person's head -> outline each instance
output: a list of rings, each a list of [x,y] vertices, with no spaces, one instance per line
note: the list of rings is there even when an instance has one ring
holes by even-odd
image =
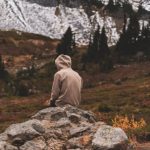
[[[71,62],[71,57],[67,55],[62,54],[58,56],[55,61],[56,66],[58,70],[64,69],[67,68],[71,68],[72,60]]]

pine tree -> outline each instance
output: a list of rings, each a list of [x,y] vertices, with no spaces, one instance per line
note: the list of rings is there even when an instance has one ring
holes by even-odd
[[[123,7],[124,12],[128,13],[130,16],[133,12],[134,13],[132,6],[129,2],[128,0],[126,0],[125,2],[124,0]]]
[[[148,12],[143,8],[143,6],[142,5],[139,5],[138,12],[139,15],[143,15],[144,14]]]
[[[127,23],[126,15],[124,15],[124,22],[122,34],[121,33],[120,38],[116,45],[116,50],[117,56],[119,61],[121,61],[121,57],[128,57],[132,56],[136,54],[139,48],[138,47],[139,42],[138,44],[138,42],[140,30],[140,28],[137,16],[134,13],[130,18],[128,26],[126,25]]]
[[[94,4],[96,5],[94,6],[97,6],[99,8],[103,7],[104,5],[101,0],[94,0],[98,2]]]
[[[136,14],[134,14],[130,16],[130,20],[129,24],[127,28],[126,35],[127,33],[128,41],[127,45],[128,51],[129,53],[127,54],[132,55],[136,54],[137,50],[137,43],[140,31],[140,27],[138,19]]]
[[[98,26],[98,27],[94,34],[93,40],[90,39],[90,40],[86,56],[88,62],[95,62],[95,64],[98,60],[98,55],[97,55],[99,50],[100,42],[100,26]]]
[[[128,41],[128,37],[126,33],[127,32],[123,32],[120,36],[120,37],[116,45],[116,51],[115,49],[116,57],[116,61],[120,63],[126,61],[121,59],[125,57],[128,55],[128,48],[127,50],[128,45],[127,47]]]
[[[70,55],[70,57],[73,53],[73,47],[74,43],[73,38],[73,34],[71,28],[72,27],[69,27],[62,38],[60,43],[58,45],[56,51],[59,56],[61,54]]]
[[[126,33],[127,21],[127,17],[125,12],[124,15],[124,19],[122,33],[121,32],[120,37],[116,45],[115,54],[116,52],[116,60],[117,62],[121,62],[122,61],[121,58],[122,56],[126,56],[128,52],[127,47],[128,41],[128,37]]]
[[[130,16],[130,21],[128,27],[127,32],[129,35],[129,36],[132,40],[132,42],[135,42],[139,34],[140,28],[139,22],[136,14],[134,14]]]
[[[110,51],[108,46],[106,32],[105,33],[105,28],[103,27],[102,29],[100,41],[99,45],[98,58],[99,58],[98,62],[100,66],[100,70],[103,71],[107,71],[111,69],[112,69],[113,66],[112,61],[110,55]]]
[[[100,26],[98,26],[98,27],[94,34],[93,39],[93,41],[90,36],[90,38],[89,47],[88,45],[87,53],[83,55],[82,60],[84,63],[83,67],[84,69],[87,67],[85,67],[87,63],[92,63],[99,64],[101,72],[102,71],[107,71],[111,69],[112,69],[113,66],[110,55],[110,51],[107,43],[107,37],[105,31],[105,30],[104,26],[100,35]]]
[[[124,13],[124,17],[123,28],[122,32],[124,35],[126,31],[127,21],[127,17],[125,11]]]
[[[0,78],[3,78],[4,76],[5,71],[5,67],[2,59],[2,55],[0,53]]]
[[[145,55],[149,57],[150,55],[150,49],[149,45],[150,41],[150,25],[149,24],[146,26],[143,25],[141,33],[141,36],[140,34],[137,44],[138,42],[138,47],[139,51],[145,52],[144,53]]]
[[[97,63],[98,61],[98,54],[97,56],[100,46],[100,26],[98,25],[97,31],[96,29],[93,39],[93,42],[91,46],[91,54],[93,54],[89,56],[92,57],[93,62]]]
[[[107,4],[106,8],[111,12],[115,11],[115,7],[114,2],[113,0],[109,0],[108,4]]]
[[[107,41],[107,38],[104,26],[102,29],[100,43],[99,55],[101,59],[102,58],[107,57],[110,53]]]

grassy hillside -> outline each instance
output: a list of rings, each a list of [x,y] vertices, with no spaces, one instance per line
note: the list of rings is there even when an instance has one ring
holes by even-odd
[[[0,31],[0,53],[3,54],[13,55],[28,54],[36,54],[40,52],[45,50],[49,51],[53,50],[56,46],[58,44],[59,40],[54,40],[44,36],[30,33],[28,33],[17,31],[11,30],[13,31]]]
[[[99,74],[95,75],[91,78],[90,76],[86,75],[82,72],[80,72],[85,82],[84,83],[88,85],[89,82],[92,82],[93,84],[84,88],[82,92],[82,103],[80,106],[81,108],[94,111],[98,116],[100,120],[105,121],[110,124],[112,124],[112,120],[114,119],[116,115],[123,116],[127,116],[130,120],[133,115],[137,121],[142,118],[146,121],[146,126],[142,129],[132,131],[140,140],[143,139],[148,140],[150,132],[150,117],[149,119],[150,113],[150,62],[146,62],[142,64],[131,64],[127,66],[120,66],[115,68],[112,72],[105,74]],[[16,122],[20,122],[27,119],[39,110],[46,107],[44,103],[49,97],[50,92],[46,93],[40,93],[33,96],[25,97],[6,97],[0,99],[0,126],[1,132],[10,124]],[[94,79],[92,78],[96,79],[95,83],[91,81]],[[51,87],[49,85],[48,89],[50,91]],[[131,131],[127,133],[131,135]]]
[[[0,132],[4,131],[4,129],[13,123],[21,122],[29,118],[39,110],[47,107],[45,105],[45,101],[50,98],[50,93],[53,76],[56,71],[56,69],[54,65],[55,49],[59,41],[57,40],[52,40],[46,37],[24,33],[18,35],[15,31],[5,32],[0,31],[0,52],[2,54],[6,69],[10,73],[10,77],[6,81],[0,80]],[[73,68],[79,72],[83,79],[84,83],[84,87],[82,91],[82,102],[80,107],[87,110],[91,110],[95,112],[100,120],[104,121],[112,125],[117,115],[132,121],[132,116],[134,116],[134,120],[133,125],[137,125],[142,118],[146,122],[146,126],[144,128],[130,129],[126,131],[130,136],[133,135],[139,139],[137,140],[150,140],[150,67],[150,62],[135,62],[125,65],[115,65],[112,71],[105,73],[100,72],[91,64],[87,67],[87,71],[82,71],[82,65],[80,60],[81,56],[85,51],[86,47],[80,47],[77,54],[73,58]],[[15,85],[18,88],[21,84],[25,85],[26,89],[30,89],[33,91],[25,97],[13,96],[17,93],[13,89]],[[22,70],[25,68],[31,67],[34,63],[35,71],[30,74],[29,70]],[[19,75],[16,73],[19,72]],[[129,125],[129,121],[127,125]]]

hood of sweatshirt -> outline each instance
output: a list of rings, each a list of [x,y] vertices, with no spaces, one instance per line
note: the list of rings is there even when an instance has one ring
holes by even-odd
[[[58,70],[69,68],[71,68],[71,63],[72,65],[71,58],[71,57],[67,55],[62,54],[58,56],[55,61],[56,66]]]

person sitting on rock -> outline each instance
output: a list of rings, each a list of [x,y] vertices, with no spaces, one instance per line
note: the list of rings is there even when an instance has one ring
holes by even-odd
[[[51,97],[49,102],[49,106],[52,107],[59,106],[63,106],[67,104],[69,104],[73,106],[77,106],[80,104],[81,98],[81,97],[82,79],[78,73],[71,68],[71,66],[72,62],[70,56],[62,54],[56,58],[55,62],[58,72],[55,73],[54,78],[53,84],[52,86]]]

